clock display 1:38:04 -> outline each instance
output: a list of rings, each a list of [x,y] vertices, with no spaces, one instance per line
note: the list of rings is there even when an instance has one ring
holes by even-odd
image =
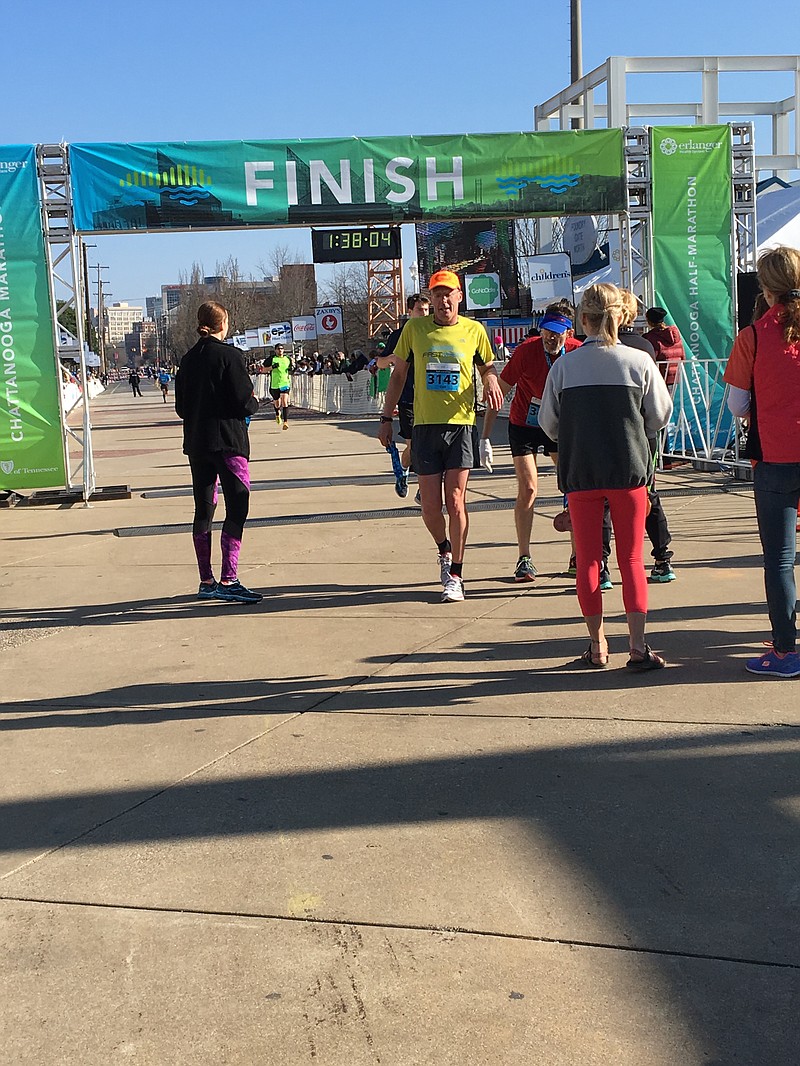
[[[395,259],[401,256],[399,228],[364,228],[332,230],[312,230],[313,257],[315,262],[350,260]]]

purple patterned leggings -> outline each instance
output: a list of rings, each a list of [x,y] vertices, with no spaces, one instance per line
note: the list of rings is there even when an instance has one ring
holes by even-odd
[[[192,533],[201,581],[213,580],[211,560],[211,530],[217,502],[217,483],[222,489],[226,512],[221,535],[222,559],[221,581],[227,582],[237,580],[238,562],[244,526],[249,510],[250,486],[249,463],[243,456],[214,452],[189,457],[195,508]]]

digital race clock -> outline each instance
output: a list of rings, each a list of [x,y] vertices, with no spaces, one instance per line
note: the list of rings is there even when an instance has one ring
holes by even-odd
[[[312,229],[312,239],[313,259],[314,263],[333,263],[346,261],[395,260],[401,258],[401,240],[399,226],[384,228],[362,227],[357,228],[326,230]]]

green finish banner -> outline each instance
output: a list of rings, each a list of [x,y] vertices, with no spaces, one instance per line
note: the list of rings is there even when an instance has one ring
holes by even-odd
[[[688,358],[726,360],[733,342],[734,322],[732,244],[732,186],[731,131],[728,125],[652,127],[651,136],[653,196],[653,259],[656,305],[665,307],[681,332]]]
[[[0,146],[0,353],[2,365],[2,384],[0,388],[0,488],[7,490],[65,486],[66,477],[58,377],[57,373],[34,146]]]
[[[69,151],[76,228],[82,232],[212,229],[410,222],[443,219],[512,218],[516,216],[615,213],[626,209],[622,130],[615,129],[417,137],[361,138],[279,141],[180,142],[147,144],[73,144]]]

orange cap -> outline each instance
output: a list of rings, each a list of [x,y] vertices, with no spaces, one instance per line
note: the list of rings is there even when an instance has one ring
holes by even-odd
[[[457,274],[448,270],[441,270],[434,273],[428,281],[428,289],[432,290],[436,287],[442,286],[451,289],[461,290],[461,285]]]

